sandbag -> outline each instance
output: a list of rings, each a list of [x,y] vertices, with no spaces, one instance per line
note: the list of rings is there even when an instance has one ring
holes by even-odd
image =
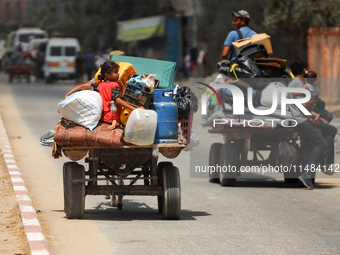
[[[65,119],[70,120],[77,124],[87,128],[92,131],[97,125],[100,119],[103,107],[103,102],[101,97],[99,93],[95,91],[91,90],[83,90],[74,93],[69,96],[58,104],[58,111]]]

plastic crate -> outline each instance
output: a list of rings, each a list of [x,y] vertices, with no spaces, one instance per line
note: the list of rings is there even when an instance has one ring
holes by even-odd
[[[152,100],[153,94],[152,92],[148,92],[143,90],[140,90],[140,88],[129,84],[127,84],[124,96],[123,95],[123,100],[135,107],[143,106],[145,109],[149,109]]]
[[[179,123],[181,123],[181,128],[183,137],[185,138],[187,143],[189,144],[190,142],[191,130],[193,117],[193,113],[191,113],[183,119],[178,120]]]

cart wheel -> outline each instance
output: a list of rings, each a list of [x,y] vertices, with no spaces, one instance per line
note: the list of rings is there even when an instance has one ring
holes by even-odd
[[[73,164],[75,165],[78,163],[74,162],[66,162],[65,164],[64,162],[63,169],[63,182],[64,198],[64,210],[65,214],[67,210],[67,170],[66,170],[68,166]]]
[[[9,74],[9,83],[12,83],[14,76],[13,74]]]
[[[160,162],[158,165],[157,169],[158,181],[158,186],[163,186],[163,178],[162,171],[163,173],[163,168],[170,166],[171,168],[173,165],[173,163],[171,162]],[[158,208],[159,213],[163,213],[163,196],[157,196]]]
[[[30,83],[30,75],[28,73],[26,77],[27,83]]]
[[[220,170],[219,175],[220,182],[221,186],[234,186],[236,181],[236,178],[238,174],[238,166],[239,156],[237,148],[235,144],[233,143],[227,143],[222,146],[222,148],[220,156],[220,165],[222,169]]]
[[[112,194],[111,196],[111,200],[110,204],[112,207],[116,207],[117,206],[116,203],[116,195]]]
[[[85,171],[84,166],[78,164],[74,162],[69,162],[75,164],[68,164],[66,167],[66,197],[67,195],[66,204],[66,217],[69,219],[77,218],[78,219],[83,218],[84,214],[85,202],[85,182],[77,183],[73,183],[72,180],[81,179],[85,179]]]
[[[213,143],[210,148],[209,159],[209,166],[215,166],[219,164],[220,162],[220,155],[222,147],[222,144],[220,143]],[[213,183],[219,183],[220,181],[218,172],[210,173],[209,171],[209,181]]]
[[[168,166],[164,168],[163,169],[163,188],[164,193],[163,198],[163,213],[164,219],[169,220],[177,220],[180,218],[181,212],[181,199],[180,178],[179,171],[177,167],[173,166]]]
[[[123,200],[122,202],[123,196],[122,195],[118,195],[117,198],[116,205],[117,203],[117,208],[118,210],[122,210],[123,208]]]

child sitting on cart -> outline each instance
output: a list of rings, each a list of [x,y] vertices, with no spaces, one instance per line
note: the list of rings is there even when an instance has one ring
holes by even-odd
[[[120,126],[120,112],[121,106],[132,110],[137,109],[126,102],[121,98],[121,91],[118,83],[117,82],[119,78],[119,65],[112,61],[105,61],[101,67],[101,72],[98,78],[100,81],[99,83],[85,84],[79,85],[66,94],[66,98],[75,92],[86,89],[93,89],[98,92],[99,92],[103,101],[103,107],[102,114],[100,120],[105,123],[110,124],[109,129],[114,129]],[[117,111],[112,113],[111,109],[110,102],[115,101],[117,105]],[[145,109],[141,107],[139,108]]]
[[[316,112],[314,108],[318,101],[320,100],[319,95],[319,89],[316,84],[317,77],[317,73],[314,71],[306,71],[305,76],[305,81],[304,88],[310,91],[311,95],[311,98],[309,102],[303,103],[303,105],[312,115],[309,119],[314,125],[319,126],[320,122],[321,121],[326,124],[330,124],[329,123],[326,119],[322,118],[320,114]]]

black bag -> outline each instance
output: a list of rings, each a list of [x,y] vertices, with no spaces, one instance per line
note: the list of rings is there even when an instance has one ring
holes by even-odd
[[[260,70],[253,60],[241,54],[237,54],[236,58],[236,62],[234,62],[238,65],[234,67],[235,72],[237,77],[234,78],[240,78],[238,79],[244,78],[251,78],[262,77],[262,74]],[[234,71],[232,70],[229,71],[234,75]]]
[[[320,114],[321,115],[319,116],[323,118],[329,122],[331,122],[334,117],[334,116],[325,109],[326,103],[321,99],[319,99],[316,104],[315,103],[314,110],[315,112]]]
[[[334,117],[331,113],[326,110],[325,108],[321,109],[315,105],[314,108],[314,110],[315,112],[320,114],[320,118],[321,117],[328,121],[329,122],[331,122]]]
[[[253,61],[249,58],[239,53],[237,53],[235,64],[231,66],[229,73],[229,77],[234,77],[243,81],[248,84],[256,90],[261,90],[265,87],[266,83],[264,83],[262,79],[259,78],[263,77],[263,76],[261,71],[254,61]],[[256,79],[251,79],[253,78],[258,78]]]
[[[324,109],[326,105],[326,103],[320,98],[315,105],[318,109]]]
[[[193,112],[197,112],[198,108],[198,100],[196,96],[194,94],[189,87],[183,86],[185,87],[179,88],[178,88],[177,92],[174,96],[174,101],[177,105],[178,109],[178,119],[183,119],[187,116],[189,115],[190,111]]]

